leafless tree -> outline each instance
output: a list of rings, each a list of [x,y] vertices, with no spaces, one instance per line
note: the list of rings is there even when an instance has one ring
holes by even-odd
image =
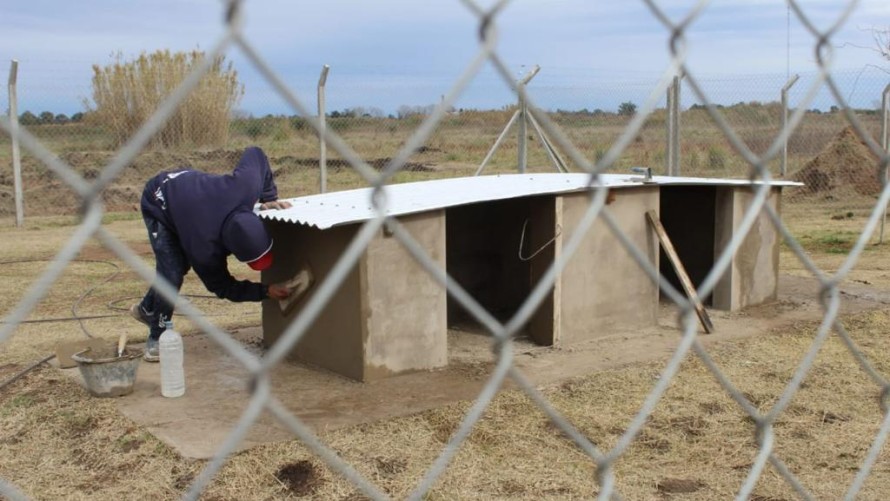
[[[875,28],[871,29],[875,43],[876,49],[883,58],[890,61],[890,27],[881,29]]]
[[[873,26],[868,27],[860,27],[859,30],[871,34],[873,41],[873,45],[869,46],[865,46],[854,43],[846,42],[840,45],[839,48],[850,47],[861,49],[873,50],[879,54],[885,60],[890,61],[890,26],[883,28]]]

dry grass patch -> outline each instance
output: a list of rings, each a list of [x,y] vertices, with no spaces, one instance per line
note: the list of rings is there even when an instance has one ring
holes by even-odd
[[[0,475],[36,499],[175,499],[181,496],[207,463],[185,459],[117,412],[112,401],[89,397],[80,386],[51,367],[43,367],[0,390]],[[613,464],[617,489],[627,500],[674,499],[704,500],[732,498],[746,479],[757,453],[756,426],[698,358],[690,354],[641,431]],[[425,499],[590,499],[599,493],[596,464],[521,391],[500,391]],[[833,334],[821,349],[800,388],[774,422],[775,452],[816,499],[841,499],[863,461],[884,416],[879,404],[880,387],[866,376],[840,339]],[[374,485],[395,498],[404,498],[416,487],[460,425],[473,402],[462,402],[404,418],[319,433],[319,438]],[[231,456],[203,494],[202,499],[364,499],[363,495],[297,440],[254,448]],[[540,389],[546,397],[583,435],[605,453],[616,446],[662,373],[664,360],[586,375]],[[762,414],[771,411],[812,343],[820,319],[815,318],[753,337],[718,345],[710,351],[721,371]],[[28,319],[43,319],[70,314],[71,306],[88,287],[97,288],[79,304],[78,314],[120,313],[120,317],[87,321],[86,328],[99,336],[114,340],[126,328],[134,342],[144,338],[144,329],[113,308],[143,294],[145,285],[128,270],[107,283],[100,283],[112,270],[106,263],[72,263]],[[25,262],[0,266],[0,284],[7,293],[0,300],[4,314],[14,307],[47,264],[28,260],[49,258],[75,230],[65,222],[47,218],[37,224],[41,229],[1,230],[9,245],[0,250],[3,260]],[[56,341],[84,336],[77,322],[20,325],[0,348],[0,383],[50,352]],[[877,310],[844,317],[844,324],[877,371],[885,375],[890,369],[890,314]],[[196,298],[195,302],[221,327],[260,324],[257,307]],[[789,223],[798,235],[815,234],[833,223],[836,231],[854,231],[865,222],[861,217],[832,221],[829,211],[789,212]],[[888,286],[885,246],[873,246],[861,257],[850,279]],[[791,500],[799,497],[771,465],[766,467],[751,500]],[[890,478],[888,455],[883,450],[858,499],[882,500]],[[105,227],[149,259],[141,220],[110,220]],[[843,257],[816,246],[809,250],[819,266],[835,270]],[[121,263],[92,243],[80,257]],[[186,294],[207,294],[192,274],[183,289]],[[784,250],[783,265],[800,274],[808,273]],[[178,323],[186,334],[197,332],[188,321]],[[249,278],[249,269],[233,265],[235,273]],[[492,367],[479,366],[483,377]]]
[[[177,498],[194,479],[206,462],[185,460],[116,412],[111,401],[90,398],[73,382],[46,367],[0,391],[0,474],[39,499],[95,499],[128,498],[135,492],[160,499]],[[754,424],[696,357],[689,357],[644,427],[614,465],[617,488],[626,499],[660,499],[668,497],[695,500],[732,498],[746,478],[757,453]],[[523,394],[514,390],[501,392],[486,410],[427,499],[580,499],[594,497],[598,490],[595,464]],[[841,498],[864,458],[883,418],[878,401],[879,387],[867,378],[835,335],[825,344],[798,392],[774,424],[775,452],[816,498]],[[418,484],[458,427],[472,403],[463,402],[413,416],[320,433],[320,438],[362,475],[394,498],[404,498]],[[293,497],[316,499],[363,499],[356,489],[296,441],[261,446],[232,456],[207,489],[205,499],[271,499]],[[615,446],[659,376],[663,361],[593,374],[541,389],[550,402],[603,452]],[[777,401],[811,342],[818,323],[806,322],[712,349],[716,364],[760,412],[768,412]],[[877,310],[845,319],[845,324],[877,369],[885,370],[890,362],[890,340],[886,334],[890,315]],[[769,465],[755,488],[756,499],[796,499],[796,494]],[[890,477],[887,454],[883,452],[859,499],[880,499]],[[17,370],[20,364],[3,362],[0,371],[4,376]]]
[[[0,391],[0,473],[37,499],[92,499],[129,498],[134,492],[161,499],[177,498],[207,463],[182,459],[157,440],[118,415],[110,401],[88,398],[79,386],[46,367]],[[747,476],[757,452],[754,424],[696,357],[689,358],[628,450],[615,463],[616,486],[626,499],[724,499],[733,497]],[[588,499],[599,493],[595,464],[520,391],[502,391],[486,410],[427,499]],[[883,418],[878,400],[879,388],[863,374],[839,339],[832,337],[824,346],[799,391],[775,422],[775,453],[817,499],[840,498],[859,468]],[[419,482],[461,422],[472,403],[464,402],[404,418],[320,433],[320,438],[362,475],[394,498],[404,498]],[[272,499],[294,497],[317,499],[363,499],[353,486],[319,460],[297,440],[258,447],[232,456],[205,492],[205,499]],[[662,370],[661,362],[592,374],[543,389],[544,395],[602,452],[615,446]],[[811,342],[817,323],[802,324],[716,348],[711,352],[722,371],[761,412],[767,412],[775,403]],[[890,364],[890,341],[885,334],[890,315],[878,310],[844,320],[875,366],[882,370]],[[769,465],[755,488],[755,499],[797,499],[796,494]],[[882,453],[859,499],[880,499],[890,478],[887,453]],[[1,366],[4,375],[16,370],[15,364]]]

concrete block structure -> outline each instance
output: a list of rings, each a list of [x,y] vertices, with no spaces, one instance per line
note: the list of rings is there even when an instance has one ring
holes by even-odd
[[[386,214],[397,218],[429,256],[495,317],[505,322],[515,314],[552,263],[562,257],[591,202],[585,174],[514,174],[388,185]],[[417,263],[399,241],[382,230],[372,240],[340,288],[291,353],[292,358],[363,382],[407,372],[440,368],[447,364],[448,327],[474,323],[474,319]],[[645,182],[638,176],[602,175],[599,184],[609,188],[606,207],[625,236],[675,285],[678,281],[646,219],[646,211],[656,210],[695,286],[699,285],[736,231],[753,194],[748,181],[657,177]],[[604,337],[618,329],[632,329],[656,325],[660,298],[657,284],[644,272],[601,217],[583,235],[580,245],[525,328],[525,333],[540,345],[564,345]],[[375,215],[370,205],[370,188],[293,198],[291,210],[261,212],[275,242],[275,263],[262,277],[268,283],[289,279],[303,264],[310,264],[318,282],[323,281],[362,226]],[[765,214],[761,214],[711,296],[702,299],[712,308],[734,310],[776,298],[779,235]],[[264,343],[271,346],[300,312],[300,305],[286,317],[273,300],[263,304]],[[781,182],[771,185],[769,203],[778,210],[782,188],[796,183]]]
[[[295,358],[357,380],[366,381],[404,372],[445,366],[447,361],[446,326],[446,294],[396,240],[380,231],[371,241],[369,246],[320,315],[302,338],[293,354]],[[323,230],[279,222],[271,222],[267,225],[274,240],[276,261],[263,276],[264,283],[282,281],[294,275],[301,266],[308,264],[319,282],[328,274],[359,229],[357,224]],[[441,266],[445,266],[445,222],[442,211],[433,211],[405,217],[402,222],[424,249]],[[267,300],[263,306],[264,343],[271,345],[298,314],[299,308],[286,317],[276,302]]]

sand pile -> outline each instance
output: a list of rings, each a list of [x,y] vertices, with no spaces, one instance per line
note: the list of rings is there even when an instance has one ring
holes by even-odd
[[[852,127],[848,126],[839,133],[817,156],[812,159],[800,170],[790,177],[807,185],[798,191],[798,194],[854,192],[861,195],[877,195],[881,190],[881,183],[878,174],[878,158],[857,135]]]

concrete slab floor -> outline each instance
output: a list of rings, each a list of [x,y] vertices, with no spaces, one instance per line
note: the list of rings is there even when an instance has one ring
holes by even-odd
[[[461,400],[472,400],[479,394],[494,366],[490,339],[482,333],[454,329],[449,332],[449,367],[440,370],[403,375],[369,383],[359,383],[330,373],[289,362],[280,364],[272,373],[273,393],[291,412],[311,428],[317,430],[344,427],[412,414]],[[184,456],[191,458],[208,458],[213,456],[231,432],[249,401],[246,370],[206,335],[186,335],[185,344],[186,395],[176,400],[160,396],[159,365],[142,362],[133,394],[115,399],[121,412]],[[552,385],[569,378],[649,360],[665,359],[672,354],[679,339],[675,305],[662,304],[659,326],[642,330],[615,333],[565,348],[542,347],[520,340],[514,344],[515,364],[526,377],[539,387]],[[778,302],[732,313],[709,310],[716,333],[700,337],[705,345],[766,332],[770,328],[804,319],[818,320],[821,316],[815,279],[781,276]],[[845,312],[860,311],[880,307],[890,301],[890,292],[856,284],[843,285]],[[295,439],[293,435],[265,411],[239,446],[241,450],[265,443]],[[254,352],[260,353],[261,332],[258,326],[238,331],[232,334]],[[62,370],[81,381],[78,368]]]

